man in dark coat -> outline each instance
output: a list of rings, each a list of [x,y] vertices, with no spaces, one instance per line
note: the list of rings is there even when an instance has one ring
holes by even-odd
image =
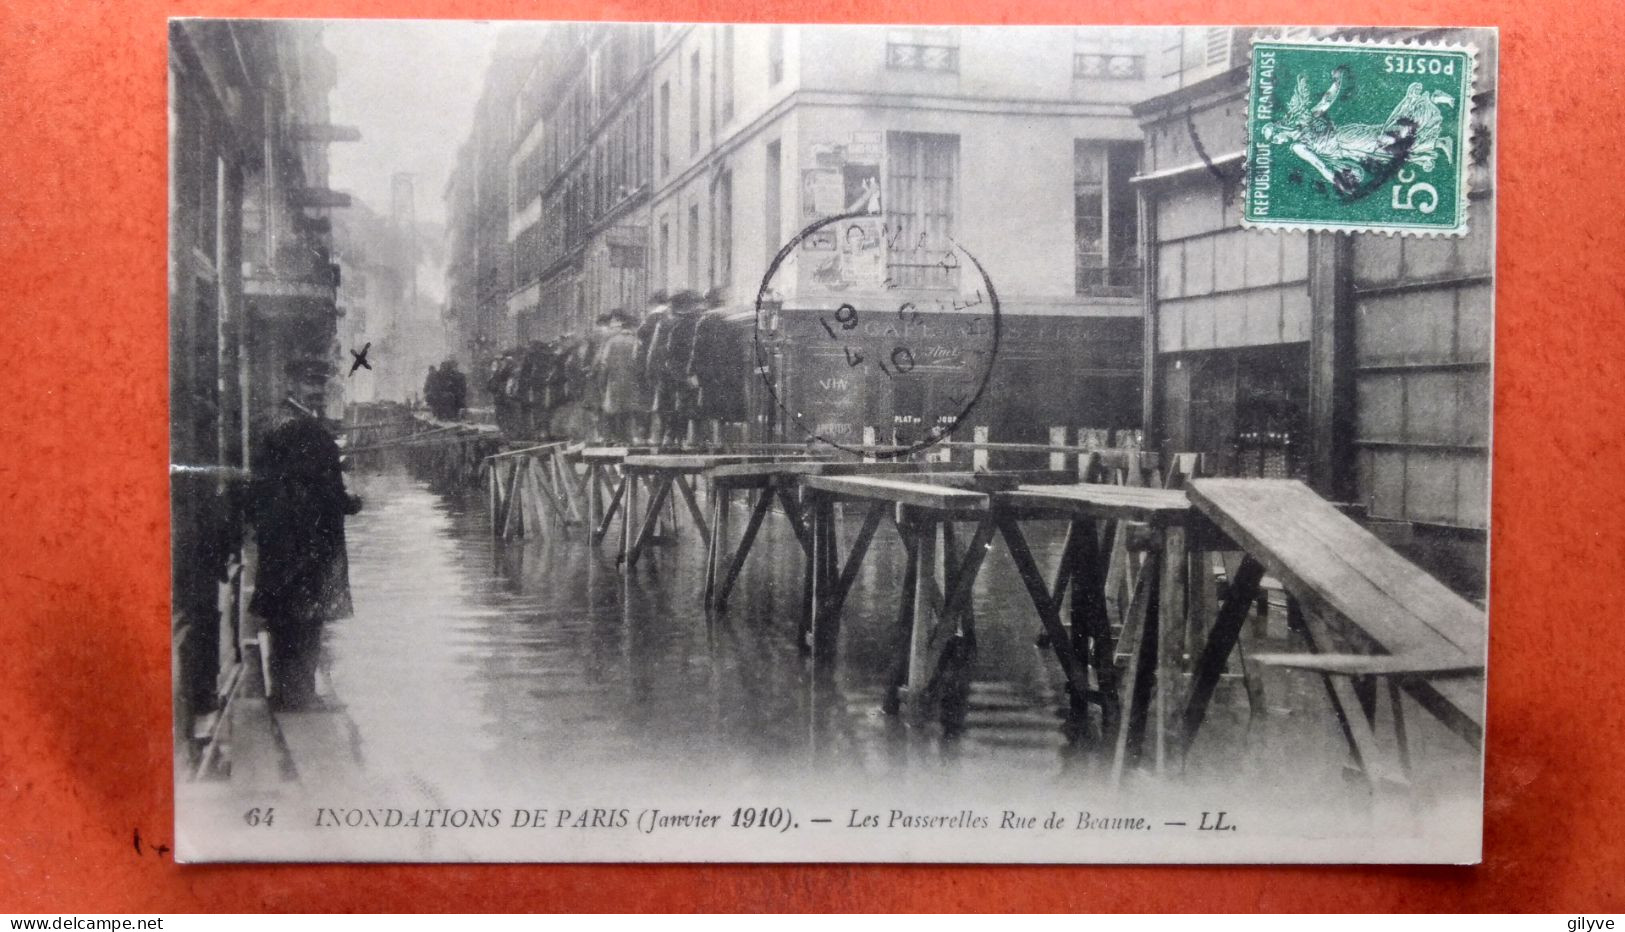
[[[650,365],[650,356],[656,352],[656,339],[663,323],[669,316],[669,299],[665,292],[658,291],[649,297],[649,307],[636,331],[637,345],[636,368],[642,387],[642,396],[648,402],[649,426],[648,438],[652,443],[659,444],[663,436],[661,408],[658,395],[659,382],[657,370]]]
[[[518,368],[513,351],[508,351],[493,360],[487,388],[492,395],[496,420],[504,435],[511,439],[517,439],[523,435],[518,423],[519,409],[510,384],[517,375]]]
[[[438,368],[431,367],[425,383],[424,398],[434,417],[443,421],[455,420],[463,408],[466,394],[466,380],[458,369],[454,360],[448,359]]]
[[[549,350],[541,341],[532,341],[524,350],[517,368],[514,391],[517,405],[522,412],[520,419],[523,429],[512,435],[510,439],[536,439],[546,436],[549,431],[549,424],[546,382],[554,362]]]
[[[289,398],[296,413],[265,435],[255,461],[250,513],[256,536],[258,559],[250,610],[264,619],[271,638],[269,663],[271,699],[281,709],[308,707],[315,700],[314,678],[322,628],[327,621],[349,617],[353,612],[349,587],[344,518],[360,511],[361,500],[344,489],[338,444],[314,412]]]
[[[422,397],[425,404],[434,416],[438,418],[441,404],[442,388],[442,380],[440,370],[433,366],[429,366],[422,389]]]
[[[467,398],[467,379],[460,370],[455,359],[448,359],[441,365],[441,371],[447,409],[450,413],[447,419],[453,419],[465,409]]]
[[[689,381],[688,369],[696,328],[705,308],[704,298],[695,291],[681,291],[671,297],[671,316],[656,333],[656,345],[660,374],[658,409],[663,414],[664,442],[685,443],[693,440],[691,420],[697,415],[697,387]],[[655,350],[651,350],[651,368],[657,363]]]
[[[744,328],[729,321],[716,294],[707,295],[707,304],[711,306],[697,324],[687,370],[689,382],[698,389],[697,417],[711,423],[710,437],[715,441],[720,437],[719,424],[743,422],[747,419],[746,387],[750,355]]]

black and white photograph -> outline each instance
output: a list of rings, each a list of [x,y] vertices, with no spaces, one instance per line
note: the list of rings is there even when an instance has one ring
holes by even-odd
[[[170,449],[175,856],[183,861],[1478,863],[1482,848],[1495,258],[1497,30],[1488,27],[1040,26],[186,18],[168,21]]]

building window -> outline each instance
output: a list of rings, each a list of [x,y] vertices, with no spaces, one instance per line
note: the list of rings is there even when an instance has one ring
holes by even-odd
[[[1074,148],[1075,293],[1096,296],[1132,296],[1140,293],[1141,283],[1136,199],[1129,183],[1137,168],[1138,144],[1078,140]]]
[[[671,104],[670,83],[663,82],[660,87],[659,94],[659,138],[658,142],[659,150],[660,174],[663,179],[670,171]]]
[[[1124,80],[1138,80],[1145,76],[1145,56],[1141,54],[1092,52],[1079,52],[1075,54],[1074,69],[1074,77],[1081,79]]]
[[[769,29],[768,45],[769,79],[770,86],[777,84],[784,79],[785,63],[786,32],[784,25],[771,25]]]
[[[710,138],[714,146],[718,128],[718,120],[719,108],[718,104],[719,62],[719,44],[716,31],[712,30],[712,64],[709,75],[709,102],[708,109]]]
[[[896,288],[950,288],[958,286],[958,266],[943,260],[952,251],[959,145],[958,135],[888,133],[887,158],[886,214],[888,251],[888,276]]]
[[[634,157],[635,187],[640,187],[649,180],[650,166],[649,162],[650,148],[649,144],[651,101],[648,96],[640,96],[635,122],[634,135],[636,145]]]
[[[731,283],[733,250],[732,195],[732,179],[731,170],[725,170],[718,176],[713,207],[712,240],[713,257],[711,271],[711,287],[726,289]]]
[[[721,75],[721,121],[725,124],[733,119],[735,110],[734,68],[735,48],[735,28],[732,24],[723,26],[721,56],[719,64]]]
[[[957,72],[959,68],[959,53],[956,30],[951,27],[922,27],[918,28],[896,28],[888,30],[887,67],[891,69],[936,72]]]
[[[764,226],[767,264],[771,265],[781,245],[780,239],[782,235],[781,224],[781,143],[776,140],[766,146],[766,155],[764,177],[765,198],[764,215]]]
[[[700,147],[700,111],[701,67],[699,50],[695,50],[690,56],[690,92],[689,123],[691,155],[697,155]]]
[[[670,286],[669,276],[671,252],[671,234],[669,220],[662,218],[660,224],[659,265],[657,271],[657,277],[659,284],[659,290],[669,290]]]
[[[700,212],[699,203],[690,205],[688,219],[688,235],[687,276],[686,283],[689,288],[697,288],[700,279],[699,270]]]
[[[544,163],[547,154],[539,147],[523,157],[517,168],[515,180],[515,190],[512,200],[515,209],[522,209],[539,195],[543,185]]]
[[[543,265],[542,230],[539,224],[532,224],[520,233],[514,244],[514,266],[515,286],[522,288],[539,280]]]
[[[1231,63],[1236,30],[1231,27],[1206,27],[1203,38],[1205,64],[1210,67],[1228,67]]]
[[[1140,80],[1146,76],[1147,51],[1154,39],[1144,30],[1125,28],[1104,29],[1083,27],[1074,31],[1074,78],[1084,80]]]

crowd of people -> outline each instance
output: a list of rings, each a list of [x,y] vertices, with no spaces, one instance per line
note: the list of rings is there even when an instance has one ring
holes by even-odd
[[[498,424],[509,437],[527,439],[570,438],[597,442],[677,444],[719,433],[720,425],[747,420],[748,339],[739,323],[728,320],[717,295],[683,291],[669,296],[656,292],[645,315],[622,307],[599,317],[587,335],[535,342],[497,357],[490,365],[486,386],[494,401]]]

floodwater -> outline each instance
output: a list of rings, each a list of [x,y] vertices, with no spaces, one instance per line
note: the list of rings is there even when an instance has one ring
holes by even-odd
[[[494,778],[561,769],[623,771],[663,765],[772,774],[810,766],[888,772],[928,761],[952,765],[983,760],[1038,772],[1090,766],[1091,760],[1068,738],[1059,670],[1048,653],[1033,646],[1038,622],[1011,567],[993,568],[975,601],[980,646],[972,663],[964,724],[953,737],[937,721],[911,726],[882,711],[903,561],[901,544],[882,529],[846,605],[839,653],[830,673],[819,677],[797,642],[801,552],[781,514],[770,515],[724,613],[707,613],[701,603],[705,547],[683,514],[674,542],[651,548],[632,573],[618,571],[611,541],[595,549],[581,529],[556,530],[544,540],[497,540],[491,533],[484,497],[479,492],[436,491],[401,471],[356,474],[348,479],[367,507],[347,524],[355,617],[330,625],[326,647],[328,680],[380,767],[386,754],[413,766],[444,758]],[[731,514],[735,539],[747,516],[741,501]],[[1057,556],[1059,543],[1045,540],[1042,552]]]
[[[801,553],[780,512],[770,515],[725,613],[709,615],[700,604],[706,548],[684,517],[676,541],[653,548],[633,573],[616,570],[613,546],[593,547],[578,527],[531,542],[493,538],[482,492],[434,489],[399,468],[348,476],[367,506],[347,524],[355,616],[327,626],[321,686],[349,718],[361,766],[376,786],[409,787],[431,800],[503,799],[550,789],[610,794],[619,787],[665,786],[701,798],[720,790],[767,793],[791,780],[813,794],[871,787],[938,796],[945,787],[1028,786],[1038,791],[1108,786],[1106,756],[1066,721],[1061,675],[1052,654],[1034,643],[1038,618],[1000,541],[987,561],[973,598],[978,644],[962,671],[954,721],[913,723],[882,711],[904,559],[899,540],[883,527],[847,602],[834,667],[818,676],[796,639]],[[1254,714],[1239,679],[1226,679],[1186,769],[1172,785],[1188,795],[1203,787],[1271,807],[1358,810],[1367,791],[1350,774],[1344,740],[1319,681],[1271,671],[1264,680],[1264,707]],[[1477,757],[1411,707],[1408,721],[1420,793],[1477,796]],[[1042,566],[1058,560],[1062,529],[1033,526],[1029,533]],[[1263,637],[1247,635],[1253,649],[1286,649],[1284,614],[1276,604]],[[740,502],[730,515],[736,537],[747,515]]]

